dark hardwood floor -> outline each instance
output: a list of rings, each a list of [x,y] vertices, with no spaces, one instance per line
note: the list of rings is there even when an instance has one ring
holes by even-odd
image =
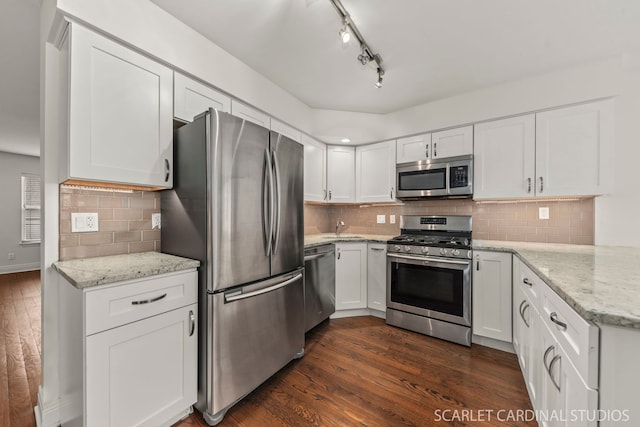
[[[371,317],[356,317],[326,321],[308,334],[304,358],[292,362],[229,411],[219,427],[244,426],[391,426],[407,425],[424,426],[514,426],[537,425],[533,423],[499,420],[497,411],[531,409],[524,383],[514,355],[476,345],[468,348],[385,325],[383,320]],[[0,275],[0,426],[35,427],[34,409],[40,379],[40,281],[38,271]],[[200,414],[196,412],[173,427],[207,426]],[[438,415],[449,420],[455,415],[478,418],[484,410],[485,421],[439,420]],[[485,419],[490,410],[492,419]]]

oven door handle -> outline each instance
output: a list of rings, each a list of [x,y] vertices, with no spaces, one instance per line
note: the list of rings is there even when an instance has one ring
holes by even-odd
[[[443,258],[425,257],[412,256],[395,254],[387,254],[387,257],[394,258],[402,259],[413,260],[428,262],[434,262],[447,264],[464,265],[469,265],[469,261],[464,261],[452,260]]]

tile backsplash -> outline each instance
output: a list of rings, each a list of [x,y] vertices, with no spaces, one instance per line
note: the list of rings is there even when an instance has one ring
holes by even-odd
[[[160,230],[152,230],[151,214],[160,212],[160,192],[138,191],[124,192],[120,190],[79,188],[62,185],[60,189],[59,259],[63,260],[150,251],[160,251]],[[97,212],[99,219],[99,232],[71,233],[71,212]]]
[[[594,198],[585,199],[567,200],[489,202],[477,202],[465,199],[410,201],[401,204],[385,205],[305,205],[305,233],[310,234],[335,231],[335,225],[339,218],[345,222],[344,233],[365,233],[398,235],[400,228],[400,215],[427,214],[471,215],[473,219],[473,239],[582,244],[593,244],[595,223],[594,214]],[[538,219],[538,211],[540,207],[549,207],[549,219]],[[376,219],[377,215],[385,215],[385,224],[377,224]],[[390,215],[396,215],[396,224],[390,224]]]

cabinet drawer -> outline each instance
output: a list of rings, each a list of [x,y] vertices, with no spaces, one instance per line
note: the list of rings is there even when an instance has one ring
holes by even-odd
[[[545,285],[541,293],[540,306],[540,314],[543,320],[572,363],[587,386],[594,389],[598,389],[598,376],[599,331],[596,326],[584,319],[574,310],[552,289]]]
[[[519,275],[515,276],[516,283],[522,290],[525,295],[535,304],[537,305],[540,298],[539,296],[543,288],[547,286],[534,272],[519,259],[515,258],[519,264]]]
[[[85,296],[86,324],[86,336],[91,335],[95,333],[149,317],[197,302],[197,271],[189,271],[158,276],[127,282],[109,287],[103,287],[87,291]]]

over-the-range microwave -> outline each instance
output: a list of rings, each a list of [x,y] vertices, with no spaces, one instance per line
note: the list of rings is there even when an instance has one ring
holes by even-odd
[[[468,155],[441,159],[425,160],[398,164],[396,168],[397,177],[396,184],[397,191],[396,195],[398,199],[412,199],[432,197],[471,197],[473,193],[473,155]]]

